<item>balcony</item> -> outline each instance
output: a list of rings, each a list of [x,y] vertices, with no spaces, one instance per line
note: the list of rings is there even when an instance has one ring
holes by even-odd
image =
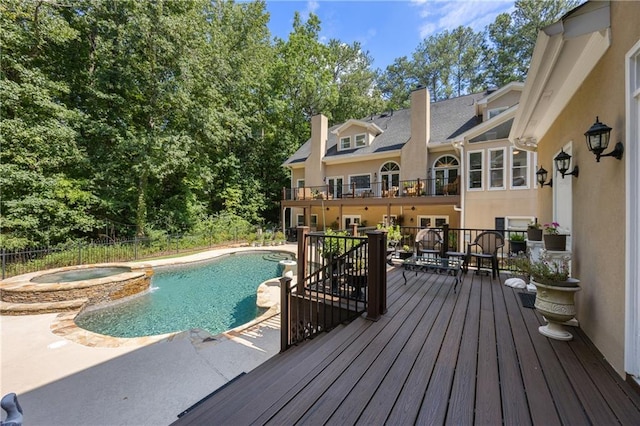
[[[362,183],[358,184],[354,183],[346,185],[336,185],[308,186],[296,188],[283,188],[282,193],[283,204],[290,205],[305,204],[336,201],[358,203],[363,201],[370,202],[381,199],[383,203],[405,202],[409,200],[414,203],[423,200],[440,198],[455,203],[459,198],[460,191],[459,184],[459,179],[450,182],[445,179],[416,179],[411,180],[398,181],[397,185],[389,186],[383,181]]]
[[[515,289],[502,285],[508,274],[495,278],[468,272],[454,294],[451,275],[410,273],[405,286],[401,268],[388,268],[387,273],[387,312],[377,322],[359,318],[290,349],[222,388],[178,420],[175,424],[442,424],[610,424],[637,425],[640,418],[640,395],[618,376],[579,328],[573,330],[574,340],[567,342],[551,340],[538,333],[538,327],[545,322],[535,310],[523,307]]]

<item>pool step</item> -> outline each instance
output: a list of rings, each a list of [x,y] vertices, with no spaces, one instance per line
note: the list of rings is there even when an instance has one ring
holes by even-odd
[[[10,315],[14,316],[21,315],[33,315],[49,313],[53,313],[73,311],[80,309],[89,301],[85,298],[66,301],[50,302],[26,303],[9,303],[11,302],[0,301],[0,315]]]
[[[263,256],[263,260],[273,261],[277,262],[283,260],[291,260],[293,256],[291,254],[281,253],[271,253]]]

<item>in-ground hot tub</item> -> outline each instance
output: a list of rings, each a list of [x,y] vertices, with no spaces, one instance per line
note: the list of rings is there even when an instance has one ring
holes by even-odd
[[[96,264],[60,268],[17,276],[0,282],[0,299],[2,303],[2,314],[9,315],[18,315],[57,312],[74,310],[87,306],[111,301],[134,295],[147,290],[149,288],[153,271],[149,265],[133,266],[126,264]]]
[[[107,277],[120,274],[122,273],[131,272],[131,268],[122,266],[114,267],[99,267],[95,267],[70,270],[65,270],[51,273],[47,273],[33,277],[30,281],[37,283],[62,283],[78,281],[83,281]]]

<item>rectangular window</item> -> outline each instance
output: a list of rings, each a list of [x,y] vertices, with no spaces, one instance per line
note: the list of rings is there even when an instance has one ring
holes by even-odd
[[[366,145],[366,143],[365,134],[355,135],[355,146],[358,147],[362,147]]]
[[[489,189],[504,189],[505,187],[504,183],[505,165],[505,152],[504,147],[500,149],[489,150],[489,170],[490,176]]]
[[[304,226],[304,216],[303,214],[299,214],[297,215],[296,216],[297,222],[297,226]]]
[[[528,155],[527,151],[522,150],[518,150],[514,148],[512,151],[512,188],[528,188]]]
[[[483,167],[483,151],[477,151],[473,152],[468,152],[468,171],[468,189],[482,189],[483,187],[482,175]]]
[[[370,189],[371,183],[371,178],[370,174],[365,174],[367,175],[354,175],[349,177],[349,180],[351,185],[355,184],[355,188],[356,190],[361,189]]]
[[[418,224],[420,228],[441,227],[445,224],[449,223],[449,216],[428,216],[418,215],[417,220],[418,218]]]
[[[299,188],[303,188],[305,185],[305,180],[303,179],[298,179],[297,182],[297,187]]]
[[[310,217],[310,227],[313,228],[317,228],[318,216],[317,214],[312,214]]]
[[[508,109],[508,107],[504,106],[506,107],[500,107],[492,109],[488,111],[488,119],[490,119],[498,115]]]
[[[340,138],[340,148],[343,149],[350,149],[351,147],[351,138],[349,135],[348,137],[344,137]]]

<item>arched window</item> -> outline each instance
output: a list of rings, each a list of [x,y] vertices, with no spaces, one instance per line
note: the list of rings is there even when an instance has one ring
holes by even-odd
[[[387,190],[393,187],[399,187],[400,167],[397,163],[393,162],[387,162],[381,167],[380,172],[380,179],[379,179],[382,184],[382,189]]]
[[[436,160],[433,167],[432,176],[434,184],[434,193],[438,195],[454,195],[459,194],[459,173],[460,165],[458,159],[450,155],[444,155]]]

